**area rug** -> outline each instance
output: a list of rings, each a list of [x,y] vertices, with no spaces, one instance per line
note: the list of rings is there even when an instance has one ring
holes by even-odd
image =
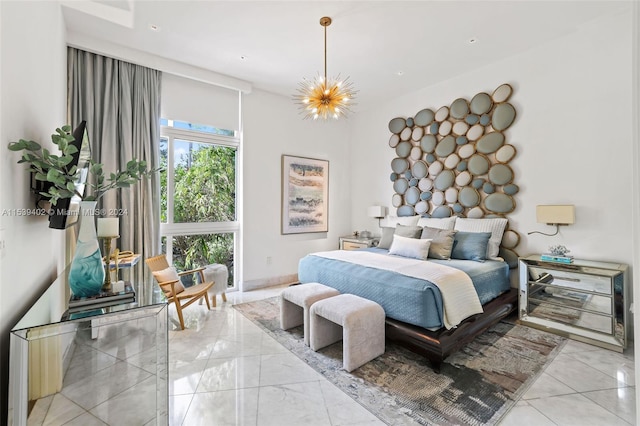
[[[563,337],[516,324],[513,320],[501,321],[443,362],[440,374],[435,373],[426,359],[391,342],[387,342],[385,354],[350,373],[342,370],[342,341],[316,352],[304,345],[302,326],[284,332],[279,327],[279,297],[235,305],[236,309],[355,400],[388,425],[492,425],[498,422],[560,351],[566,341]]]

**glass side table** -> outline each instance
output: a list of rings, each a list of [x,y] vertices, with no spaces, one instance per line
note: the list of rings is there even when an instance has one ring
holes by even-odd
[[[83,409],[109,425],[130,424],[168,425],[168,309],[165,301],[159,299],[148,302],[138,301],[97,308],[88,307],[85,311],[68,314],[68,268],[50,286],[13,329],[10,336],[10,367],[8,425],[42,424],[52,400],[59,394],[72,401],[76,410]]]

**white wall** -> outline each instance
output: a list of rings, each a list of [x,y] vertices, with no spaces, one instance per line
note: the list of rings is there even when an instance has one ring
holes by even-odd
[[[280,277],[296,275],[298,259],[311,252],[338,248],[338,237],[350,232],[350,197],[348,147],[348,120],[322,122],[303,119],[292,99],[255,89],[251,94],[243,96],[243,145],[242,152],[244,164],[243,177],[243,272],[244,290],[280,282]],[[329,233],[281,235],[281,158],[282,154],[329,160]],[[267,257],[271,257],[271,264],[267,264]]]
[[[522,189],[516,196],[517,208],[510,216],[512,228],[519,232],[522,239],[517,251],[522,254],[546,251],[549,245],[564,244],[579,258],[616,261],[632,265],[631,217],[632,211],[632,140],[631,97],[632,68],[631,35],[632,23],[630,9],[578,29],[571,35],[434,86],[417,89],[414,93],[391,100],[379,108],[355,115],[351,131],[352,195],[352,223],[355,228],[371,227],[371,221],[364,213],[368,205],[379,204],[391,207],[392,188],[390,163],[395,153],[388,145],[390,134],[387,125],[394,116],[411,117],[425,107],[436,109],[460,97],[470,98],[478,92],[491,92],[502,83],[509,83],[515,88],[511,100],[517,111],[516,121],[507,132],[507,140],[517,148],[518,154],[510,164],[515,171],[515,182]],[[560,234],[554,237],[535,235],[527,236],[527,232],[537,230],[553,233],[554,228],[536,223],[535,208],[536,204],[576,204],[576,225],[561,228]]]
[[[8,142],[24,138],[50,144],[50,135],[56,128],[65,123],[66,115],[66,50],[63,19],[57,2],[24,2],[2,1],[0,5],[0,67],[1,108],[0,125],[0,188],[0,226],[4,245],[0,257],[0,299],[1,351],[0,355],[2,396],[5,394],[8,366],[8,335],[11,328],[37,295],[56,277],[59,253],[62,246],[63,232],[49,229],[46,217],[16,216],[12,210],[32,208],[34,200],[29,193],[29,178],[24,165],[16,163],[20,156],[6,149]],[[6,397],[1,399],[1,423],[6,420]]]

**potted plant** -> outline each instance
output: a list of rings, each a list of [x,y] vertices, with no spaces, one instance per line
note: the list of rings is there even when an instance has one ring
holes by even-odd
[[[94,217],[95,207],[98,199],[111,189],[130,187],[141,179],[149,177],[158,170],[147,170],[146,162],[133,159],[126,163],[126,169],[106,174],[103,169],[103,164],[94,162],[91,158],[83,158],[84,163],[79,168],[77,163],[82,155],[89,157],[88,142],[84,153],[84,146],[73,142],[84,134],[86,123],[82,122],[72,135],[70,126],[66,125],[56,129],[55,133],[51,136],[52,142],[59,148],[60,154],[54,154],[35,141],[21,139],[17,142],[10,143],[8,147],[11,151],[22,151],[22,157],[17,163],[27,163],[36,181],[44,182],[39,194],[55,206],[60,199],[80,198],[80,227],[78,233],[76,249],[69,274],[69,284],[75,297],[91,297],[101,292],[105,275],[104,266],[97,238]],[[77,188],[81,177],[87,181],[88,195]],[[94,176],[90,180],[82,173]]]
[[[81,170],[76,165],[72,165],[74,155],[78,153],[78,148],[72,143],[75,139],[71,132],[71,127],[66,125],[56,129],[56,133],[51,135],[52,141],[58,147],[60,155],[52,154],[35,141],[21,139],[17,142],[11,142],[8,147],[12,151],[23,151],[22,158],[17,163],[27,163],[36,180],[49,183],[46,192],[39,193],[55,206],[59,199],[70,198],[76,196],[85,201],[96,201],[104,195],[110,189],[128,187],[159,170],[147,170],[147,162],[133,159],[128,162],[125,170],[117,171],[106,176],[103,169],[103,164],[97,163],[90,159],[89,174],[93,175],[94,179],[88,179],[89,194],[85,195],[77,191],[76,186]]]

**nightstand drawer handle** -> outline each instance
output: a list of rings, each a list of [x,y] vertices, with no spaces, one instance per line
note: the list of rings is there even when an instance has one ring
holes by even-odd
[[[557,277],[558,279],[566,281],[575,282],[580,282],[582,281],[578,278],[564,277]]]

